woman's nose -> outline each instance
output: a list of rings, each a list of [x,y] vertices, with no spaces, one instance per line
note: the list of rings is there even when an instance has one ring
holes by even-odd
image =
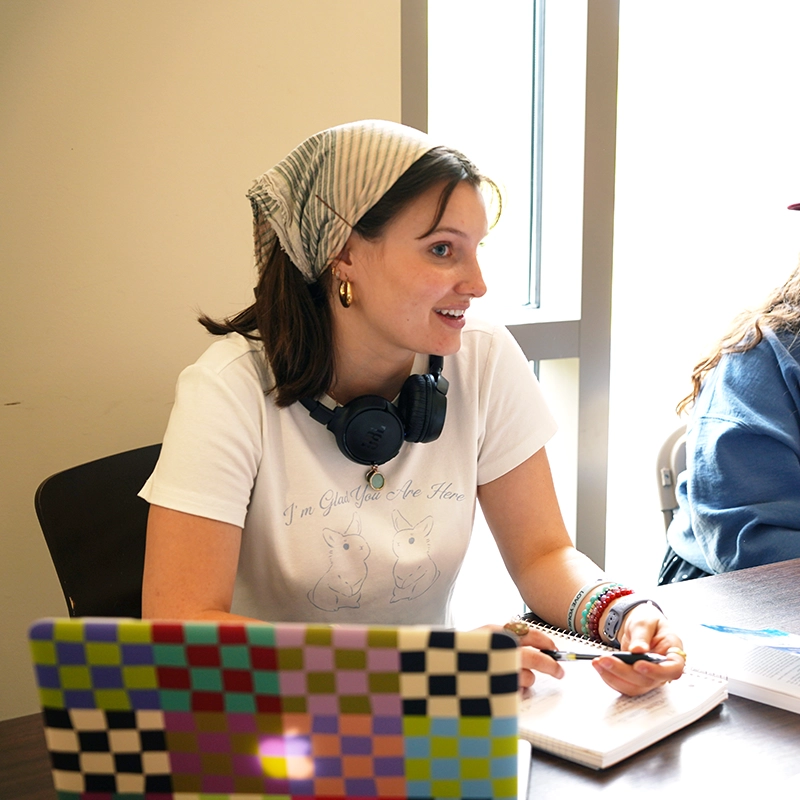
[[[477,258],[473,258],[471,262],[466,268],[465,274],[462,279],[458,287],[458,291],[463,294],[468,294],[476,298],[484,295],[487,290],[483,277],[481,268]]]

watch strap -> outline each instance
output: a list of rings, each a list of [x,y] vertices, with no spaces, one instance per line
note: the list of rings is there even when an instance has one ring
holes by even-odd
[[[610,645],[616,648],[620,647],[618,636],[622,623],[626,615],[635,607],[642,604],[648,603],[654,606],[660,611],[663,611],[658,604],[651,600],[646,598],[637,598],[634,594],[621,598],[614,603],[609,610],[603,628],[603,637],[608,641]]]

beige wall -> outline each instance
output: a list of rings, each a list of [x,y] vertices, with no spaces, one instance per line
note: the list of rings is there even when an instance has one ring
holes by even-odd
[[[177,373],[206,347],[207,335],[193,320],[196,309],[223,316],[248,303],[253,280],[249,205],[244,196],[252,180],[306,136],[330,125],[368,116],[400,120],[400,0],[0,0],[0,407],[0,720],[33,712],[37,707],[24,634],[33,618],[67,612],[33,509],[35,487],[48,474],[90,459],[160,440],[167,420]]]

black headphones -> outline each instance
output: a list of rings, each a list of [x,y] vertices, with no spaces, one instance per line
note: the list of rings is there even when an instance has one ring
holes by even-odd
[[[429,374],[411,375],[404,383],[396,405],[377,395],[364,395],[332,410],[316,400],[305,397],[299,401],[309,411],[312,418],[324,425],[334,434],[340,451],[349,459],[362,465],[380,465],[397,456],[404,441],[428,443],[438,438],[443,428],[446,413],[448,382],[441,374],[443,367],[443,357],[430,355],[429,360]]]

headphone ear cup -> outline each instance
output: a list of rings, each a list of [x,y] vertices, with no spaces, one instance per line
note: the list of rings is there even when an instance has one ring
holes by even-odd
[[[411,375],[404,383],[398,401],[398,409],[403,420],[405,429],[405,440],[411,442],[421,442],[427,431],[430,412],[430,394],[432,379],[430,375]]]
[[[446,397],[438,391],[435,378],[430,374],[410,376],[403,385],[398,402],[398,409],[405,425],[405,441],[427,443],[438,438],[443,428],[446,409]]]
[[[381,397],[372,395],[365,395],[351,401],[343,407],[337,409],[327,427],[334,433],[339,449],[346,457],[355,462],[366,465],[384,463],[397,455],[404,441],[404,421],[393,404]]]

